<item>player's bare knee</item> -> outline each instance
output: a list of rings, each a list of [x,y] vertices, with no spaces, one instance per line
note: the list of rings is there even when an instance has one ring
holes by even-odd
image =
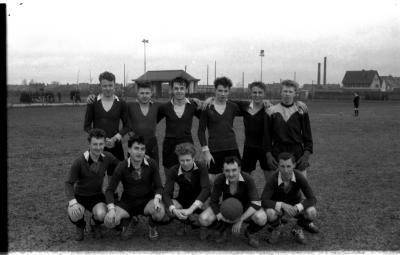
[[[257,210],[259,211],[255,212],[252,218],[252,219],[257,225],[262,226],[266,224],[267,222],[267,216],[264,210]]]
[[[106,205],[103,203],[99,203],[94,207],[92,211],[93,215],[93,216],[96,220],[103,221],[105,216],[107,213]]]
[[[199,222],[201,226],[207,227],[207,226],[211,225],[212,221],[212,219],[209,214],[208,214],[204,212],[199,215]]]
[[[309,220],[315,220],[317,216],[317,211],[315,207],[310,207],[306,209],[304,214],[305,218],[307,218]]]
[[[276,210],[272,209],[267,209],[266,212],[268,222],[272,222],[277,220],[278,218],[278,212]]]

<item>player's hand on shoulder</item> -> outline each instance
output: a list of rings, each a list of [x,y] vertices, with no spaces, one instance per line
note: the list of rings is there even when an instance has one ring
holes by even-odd
[[[91,104],[95,102],[96,96],[95,94],[89,94],[86,100],[87,105],[88,104]]]
[[[308,113],[308,108],[307,106],[304,102],[300,101],[296,101],[295,103],[298,108],[298,109],[304,113]]]
[[[273,105],[270,100],[266,99],[263,99],[263,104],[266,109],[270,108],[272,105],[273,107]]]
[[[207,98],[207,99],[203,101],[202,106],[202,110],[208,109],[206,108],[209,107],[213,104],[214,100],[214,97],[211,97]]]

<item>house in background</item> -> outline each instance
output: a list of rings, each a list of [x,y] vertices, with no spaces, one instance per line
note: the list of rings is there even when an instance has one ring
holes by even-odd
[[[382,89],[384,91],[391,91],[400,89],[400,77],[394,77],[390,75],[388,76],[381,76],[382,85],[381,83]]]
[[[169,90],[170,82],[177,77],[181,77],[187,79],[189,82],[188,93],[193,93],[195,90],[200,80],[195,78],[183,70],[158,70],[156,71],[148,71],[133,81],[137,83],[144,82],[150,82],[154,85],[153,90],[154,88],[154,95],[157,97],[161,97],[167,94]]]
[[[362,70],[360,71],[346,71],[345,75],[342,81],[343,87],[343,89],[360,90],[382,90],[380,77],[377,71],[375,70]]]

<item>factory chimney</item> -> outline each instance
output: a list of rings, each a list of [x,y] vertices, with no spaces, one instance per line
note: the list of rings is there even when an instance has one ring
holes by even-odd
[[[326,67],[327,57],[324,57],[324,67],[323,80],[323,84],[326,85]]]
[[[320,77],[321,79],[320,75],[321,63],[318,63],[318,68],[317,81],[317,85],[320,85]]]

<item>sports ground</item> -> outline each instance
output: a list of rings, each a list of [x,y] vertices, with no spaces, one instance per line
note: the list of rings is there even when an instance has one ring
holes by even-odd
[[[291,221],[284,226],[285,232],[276,246],[262,241],[259,250],[277,250],[282,251],[305,250],[331,251],[342,250],[379,250],[400,251],[400,245],[400,166],[400,102],[388,101],[380,102],[362,101],[360,109],[360,118],[352,117],[352,102],[338,101],[307,101],[309,109],[314,143],[314,153],[311,157],[311,167],[308,171],[308,178],[317,197],[317,207],[319,214],[316,223],[321,228],[321,233],[314,235],[305,232],[308,245],[297,244],[290,236]],[[197,229],[182,237],[177,237],[173,234],[179,225],[175,223],[159,227],[160,239],[156,242],[148,241],[146,224],[139,224],[133,238],[128,241],[121,241],[110,232],[100,241],[89,236],[82,242],[73,241],[74,227],[67,218],[66,207],[67,203],[64,190],[64,182],[72,161],[87,148],[86,135],[83,130],[84,106],[61,106],[57,107],[13,108],[8,109],[8,213],[9,251],[113,251],[177,250],[200,251],[255,250],[246,244],[243,233],[238,237],[233,237],[229,243],[221,245],[211,242],[199,241]],[[242,118],[237,118],[235,122],[237,139],[241,150],[244,141]],[[260,195],[264,184],[263,176],[259,169],[254,173]],[[160,143],[164,130],[164,120],[157,128]],[[193,133],[197,146],[197,120],[195,120]],[[265,227],[259,234],[261,239],[267,236],[268,232]]]

